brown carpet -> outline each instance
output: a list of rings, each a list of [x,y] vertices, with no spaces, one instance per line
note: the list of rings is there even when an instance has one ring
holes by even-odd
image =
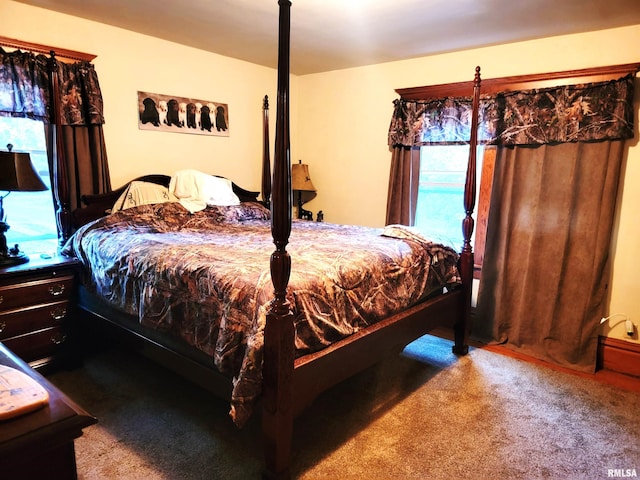
[[[602,479],[627,473],[640,475],[640,395],[635,393],[477,348],[461,359],[451,354],[451,342],[427,335],[410,345],[401,356],[394,357],[323,394],[295,423],[293,475],[304,480],[337,479]],[[136,354],[112,349],[91,354],[81,369],[53,373],[49,379],[99,419],[99,423],[86,429],[84,435],[76,441],[79,480],[104,479],[186,480],[191,479],[260,479],[261,457],[258,417],[242,430],[236,429],[228,418],[226,403]]]

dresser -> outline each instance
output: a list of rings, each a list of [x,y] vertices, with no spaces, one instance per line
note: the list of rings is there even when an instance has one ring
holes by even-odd
[[[33,480],[37,479],[58,480],[77,480],[75,449],[74,440],[82,435],[83,429],[98,422],[95,418],[0,343],[0,364],[19,370],[33,379],[48,392],[49,400],[47,405],[35,411],[0,422],[0,478],[10,480]]]
[[[0,269],[0,341],[13,352],[32,367],[42,372],[64,363],[71,364],[77,357],[74,346],[76,277],[79,266],[77,260],[58,255],[53,255],[46,258],[38,256],[31,257],[29,263]]]

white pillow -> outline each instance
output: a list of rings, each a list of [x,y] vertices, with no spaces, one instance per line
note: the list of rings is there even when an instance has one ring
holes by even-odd
[[[172,177],[169,186],[169,192],[175,196],[182,205],[192,213],[204,209],[207,205],[226,206],[240,204],[240,200],[233,191],[231,180],[213,176],[196,170],[182,170],[175,173]]]
[[[205,183],[204,191],[205,193],[207,205],[222,206],[239,205],[240,201],[237,195],[233,191],[232,182],[227,179],[214,176],[209,176]]]
[[[168,188],[164,186],[149,182],[133,181],[129,185],[115,203],[112,209],[112,213],[121,210],[139,205],[163,203],[168,202],[175,202],[179,200],[170,193]]]

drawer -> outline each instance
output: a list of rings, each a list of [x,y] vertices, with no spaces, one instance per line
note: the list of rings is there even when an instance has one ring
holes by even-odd
[[[5,346],[25,361],[29,362],[53,355],[63,348],[67,338],[67,336],[62,327],[58,326],[15,337],[9,338],[2,341]]]
[[[60,325],[70,316],[70,305],[68,301],[62,301],[41,305],[37,305],[25,308],[0,312],[0,340]]]
[[[74,275],[68,275],[52,278],[47,278],[24,282],[10,285],[0,286],[0,311],[4,311],[19,307],[69,299],[72,294],[74,286]]]

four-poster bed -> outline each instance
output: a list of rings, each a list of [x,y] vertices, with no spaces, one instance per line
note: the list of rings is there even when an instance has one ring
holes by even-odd
[[[255,337],[263,340],[259,373],[265,457],[265,476],[269,478],[289,478],[294,418],[321,392],[372,365],[392,353],[398,353],[410,342],[438,327],[451,327],[454,331],[454,353],[466,355],[471,303],[471,285],[473,274],[473,254],[470,241],[473,230],[473,213],[475,198],[475,151],[480,82],[479,67],[476,72],[473,88],[473,111],[471,144],[464,199],[465,218],[463,222],[464,244],[459,257],[453,253],[461,281],[448,277],[438,288],[423,292],[399,309],[317,348],[304,351],[299,348],[300,303],[303,293],[291,286],[300,284],[299,273],[291,265],[305,265],[306,256],[290,256],[288,249],[291,233],[296,232],[294,242],[302,236],[302,229],[322,228],[324,233],[335,227],[309,222],[296,226],[292,219],[291,173],[289,142],[289,68],[290,0],[279,0],[280,13],[276,132],[272,182],[269,165],[268,102],[264,100],[263,204],[270,205],[270,232],[275,249],[271,254],[268,278],[273,296],[269,301],[251,303],[253,309],[260,310],[264,318],[264,329]],[[80,296],[80,307],[94,317],[127,333],[127,337],[147,355],[226,398],[233,397],[237,379],[232,383],[229,373],[220,373],[208,355],[188,352],[177,343],[132,322],[130,313],[119,311],[100,299],[89,288],[83,287]],[[74,211],[70,219],[79,232],[91,234],[94,225],[127,189],[126,185],[112,193],[85,197],[86,207]],[[232,183],[232,188],[241,203],[236,209],[252,203],[251,211],[256,213],[258,193],[245,190]],[[437,253],[430,251],[424,258],[430,259],[429,271],[445,263],[446,255],[438,256],[444,249],[437,245]],[[148,175],[135,180],[168,186],[171,178],[163,175]],[[147,216],[158,219],[172,207],[147,207]],[[119,264],[124,276],[134,261],[130,259]],[[419,243],[410,239],[395,241],[394,246]],[[140,238],[147,231],[136,230]],[[81,242],[74,234],[71,242]],[[119,226],[130,221],[120,220]]]

